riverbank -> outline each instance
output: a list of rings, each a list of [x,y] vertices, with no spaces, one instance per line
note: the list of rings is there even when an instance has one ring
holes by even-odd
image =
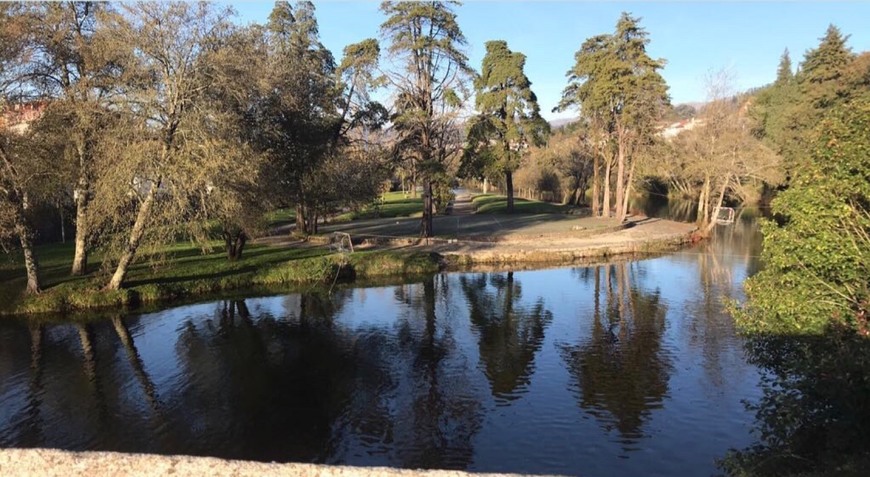
[[[523,221],[523,226],[501,226],[487,235],[476,234],[450,238],[421,239],[407,236],[389,236],[366,234],[367,221],[356,224],[357,229],[346,229],[356,243],[355,253],[338,253],[328,244],[329,232],[305,242],[281,236],[264,239],[247,250],[241,260],[229,263],[221,252],[205,253],[189,245],[164,252],[160,260],[144,261],[132,268],[126,288],[116,291],[105,291],[100,288],[106,278],[97,272],[88,277],[69,277],[67,273],[69,261],[66,252],[56,250],[45,263],[46,288],[40,295],[24,296],[18,293],[21,277],[9,279],[9,263],[3,273],[4,289],[0,309],[1,315],[26,315],[73,312],[86,310],[134,308],[145,304],[166,303],[227,291],[258,287],[282,288],[291,291],[302,287],[331,286],[337,283],[391,277],[419,276],[446,270],[462,270],[474,265],[515,266],[525,264],[569,264],[588,259],[667,252],[678,249],[692,241],[693,225],[657,219],[637,218],[626,224],[616,224],[587,218],[550,220],[536,216],[499,218],[492,216],[471,222],[469,230],[484,230],[484,219],[507,224]]]
[[[357,467],[294,463],[268,463],[220,459],[208,457],[172,456],[107,452],[72,452],[50,449],[0,449],[0,474],[7,477],[30,476],[46,476],[85,477],[105,475],[146,477],[171,475],[179,477],[208,475],[212,477],[283,476],[306,477],[378,476],[427,477],[503,476],[518,474],[475,474],[453,470],[417,470],[382,467]]]

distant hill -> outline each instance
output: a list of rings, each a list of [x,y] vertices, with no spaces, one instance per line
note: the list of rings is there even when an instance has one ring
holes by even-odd
[[[571,123],[575,122],[580,118],[559,118],[561,119],[556,119],[549,121],[550,128],[554,130],[561,128]]]

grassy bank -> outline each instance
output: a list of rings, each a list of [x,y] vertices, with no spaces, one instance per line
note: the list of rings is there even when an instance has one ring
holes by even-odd
[[[519,198],[515,198],[514,203],[515,213],[524,214],[548,214],[567,213],[571,208],[568,206],[546,202]],[[502,195],[488,194],[476,195],[472,200],[476,213],[483,214],[507,214],[507,206],[506,197]]]
[[[360,252],[345,256],[330,253],[324,248],[287,248],[252,246],[239,261],[229,262],[220,252],[204,253],[192,246],[179,244],[165,250],[160,261],[145,260],[131,267],[125,289],[117,291],[100,290],[109,277],[99,270],[86,277],[70,277],[69,271],[73,250],[71,245],[49,245],[39,247],[44,291],[38,296],[25,296],[21,293],[25,282],[20,256],[4,256],[0,262],[0,314],[33,314],[116,307],[127,307],[249,287],[329,283],[370,277],[415,275],[438,272],[440,266],[438,257],[425,253],[385,252]],[[98,263],[91,263],[92,268],[98,268]]]

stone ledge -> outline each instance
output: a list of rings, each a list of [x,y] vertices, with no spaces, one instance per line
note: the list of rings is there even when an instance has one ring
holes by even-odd
[[[506,476],[519,474],[474,474],[462,471],[448,470],[418,470],[381,467],[361,467],[292,463],[266,463],[249,461],[227,460],[212,457],[170,456],[147,454],[134,454],[110,452],[73,452],[50,449],[0,449],[0,475],[7,477],[31,476],[72,477],[117,476],[160,477],[171,475],[175,477],[200,476],[217,477],[231,477],[293,476],[304,477],[384,476],[458,477],[473,476]]]

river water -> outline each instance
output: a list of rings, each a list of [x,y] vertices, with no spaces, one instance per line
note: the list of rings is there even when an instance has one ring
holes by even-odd
[[[744,448],[759,438],[752,434],[753,418],[741,401],[759,399],[760,370],[749,364],[724,303],[742,298],[741,282],[757,269],[760,240],[753,218],[741,217],[735,225],[719,227],[714,240],[670,255],[634,261],[618,261],[598,266],[480,273],[446,273],[396,286],[348,288],[287,295],[211,301],[152,313],[109,316],[86,323],[0,321],[0,447],[34,447],[202,455],[252,460],[587,475],[709,475],[718,473],[715,462],[731,448]]]

